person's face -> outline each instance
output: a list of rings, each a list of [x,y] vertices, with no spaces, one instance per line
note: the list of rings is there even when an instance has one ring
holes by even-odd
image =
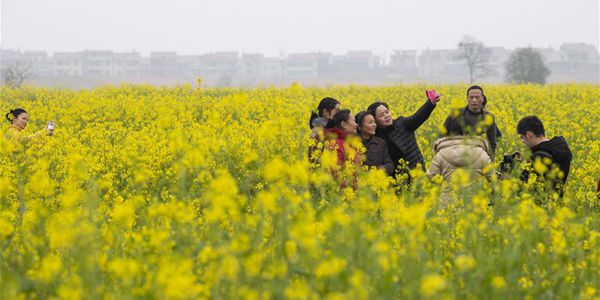
[[[393,122],[391,114],[388,109],[384,105],[380,105],[376,110],[375,115],[375,119],[377,126],[382,127],[386,127],[391,126]]]
[[[363,118],[362,124],[360,126],[360,132],[367,135],[375,135],[377,126],[375,119],[372,115],[368,114]]]
[[[329,110],[325,109],[323,112],[323,118],[325,118],[327,120],[332,120],[336,113],[337,114],[341,109],[341,108],[340,104],[337,104],[333,109]]]
[[[468,92],[468,96],[467,97],[469,109],[473,111],[480,111],[482,107],[483,101],[483,93],[482,91],[477,89],[473,89]]]
[[[529,148],[531,148],[535,146],[534,139],[533,141],[534,135],[531,131],[528,131],[524,133],[526,134],[521,134],[520,137],[521,142],[522,142]]]
[[[26,113],[22,113],[17,116],[19,117],[14,118],[12,123],[21,129],[24,129],[26,126],[28,122],[29,115]]]
[[[357,126],[357,125],[355,121],[355,117],[352,115],[350,115],[347,122],[346,121],[342,121],[341,126],[342,124],[342,128],[346,133],[355,134],[356,134]]]

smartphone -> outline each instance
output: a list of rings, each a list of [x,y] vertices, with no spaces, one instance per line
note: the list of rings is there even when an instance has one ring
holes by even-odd
[[[436,99],[437,97],[436,93],[437,94],[435,90],[426,90],[426,94],[428,99],[432,101]]]
[[[53,121],[49,121],[47,124],[46,128],[49,130],[54,130],[55,128],[55,123]]]

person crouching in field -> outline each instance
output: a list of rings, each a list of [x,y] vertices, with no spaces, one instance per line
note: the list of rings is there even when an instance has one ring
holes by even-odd
[[[387,144],[390,156],[394,164],[394,169],[396,170],[400,160],[407,161],[409,169],[414,169],[420,164],[422,169],[425,170],[424,163],[424,158],[419,148],[416,140],[415,131],[428,119],[436,105],[440,100],[440,95],[436,93],[435,99],[427,99],[425,103],[412,115],[406,117],[401,115],[394,120],[390,112],[388,104],[384,102],[376,102],[369,105],[367,111],[374,115],[377,126],[376,136],[382,138]],[[408,173],[407,170],[399,170],[403,173]]]
[[[542,121],[536,116],[528,116],[521,119],[518,123],[517,128],[517,132],[520,136],[521,140],[531,151],[530,161],[533,167],[533,172],[536,173],[539,179],[550,185],[550,190],[558,193],[561,198],[564,194],[564,188],[569,174],[572,154],[568,145],[564,137],[560,136],[556,136],[551,139],[546,138],[545,131]],[[527,182],[531,174],[529,170],[524,170],[521,175],[521,180]]]
[[[489,149],[487,141],[482,137],[476,136],[452,135],[438,139],[433,145],[432,149],[435,155],[428,169],[426,174],[430,179],[437,175],[442,175],[445,180],[440,202],[443,207],[446,207],[454,202],[455,195],[454,190],[459,187],[451,186],[452,177],[456,170],[461,169],[467,174],[468,186],[472,185],[478,180],[491,176],[492,173],[485,169],[490,165],[491,160],[488,154]]]
[[[385,141],[375,135],[377,126],[374,115],[366,111],[360,111],[355,117],[358,127],[358,132],[362,140],[362,143],[366,150],[364,155],[365,159],[362,165],[383,169],[387,175],[392,176],[394,173],[395,167],[393,162],[390,157],[387,145]]]
[[[452,126],[455,130],[459,130],[458,134],[465,135],[485,133],[491,150],[489,153],[492,160],[494,158],[494,154],[497,147],[497,139],[501,137],[501,133],[497,125],[494,115],[486,110],[487,98],[484,93],[482,87],[475,85],[468,88],[467,93],[467,106],[459,110],[447,117],[444,123],[444,126],[448,132]]]
[[[28,123],[29,119],[29,115],[24,109],[19,108],[12,110],[4,116],[10,123],[11,121],[11,125],[5,133],[5,137],[10,140],[22,144],[26,144],[39,138],[45,135],[51,136],[54,132],[54,128],[48,126],[45,128],[32,134],[26,134],[24,131]]]
[[[308,150],[308,158],[311,163],[318,163],[321,154],[323,149],[322,140],[323,142],[323,129],[329,125],[330,128],[332,120],[336,113],[340,111],[341,106],[339,101],[330,97],[326,97],[320,101],[316,112],[312,112],[309,123],[311,129],[310,136],[310,142]]]

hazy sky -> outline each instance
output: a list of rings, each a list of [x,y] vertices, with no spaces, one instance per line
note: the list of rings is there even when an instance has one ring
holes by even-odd
[[[6,48],[20,48],[24,50],[75,51],[86,49],[99,49],[121,51],[137,50],[145,54],[151,51],[176,51],[182,55],[227,50],[236,50],[242,52],[258,52],[273,55],[320,50],[342,54],[349,50],[371,50],[381,55],[398,49],[454,48],[462,36],[469,34],[489,45],[510,48],[526,46],[543,47],[556,47],[565,42],[581,42],[593,44],[598,48],[600,39],[599,0],[420,0],[416,1],[390,0],[357,1],[353,0],[304,0],[298,1],[276,0],[218,0],[212,1],[166,0],[1,0],[1,47]]]

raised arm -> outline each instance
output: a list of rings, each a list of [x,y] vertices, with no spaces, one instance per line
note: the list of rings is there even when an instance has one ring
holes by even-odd
[[[414,131],[420,127],[429,117],[436,106],[432,101],[428,100],[412,115],[405,118],[405,125],[408,130]]]

